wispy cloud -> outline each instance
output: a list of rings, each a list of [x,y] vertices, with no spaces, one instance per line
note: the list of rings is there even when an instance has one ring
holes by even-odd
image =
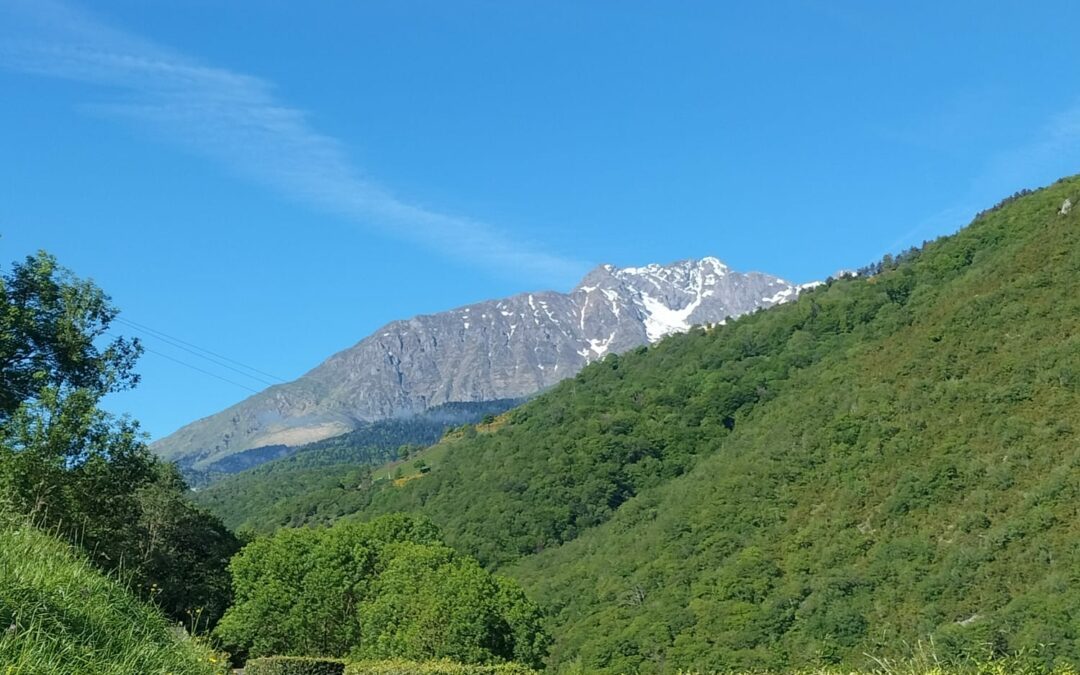
[[[1024,188],[1037,188],[1050,183],[1057,179],[1080,171],[1077,159],[1080,155],[1080,101],[1049,117],[1044,124],[1033,130],[1028,140],[1016,146],[991,154],[981,169],[975,173],[967,186],[962,186],[958,200],[921,221],[913,228],[889,244],[886,250],[891,251],[917,244],[926,239],[953,232],[968,224],[978,212],[991,207],[1002,199]]]
[[[1080,101],[1073,101],[1072,105],[1056,113],[1034,131],[1030,139],[1019,147],[1009,149],[995,155],[972,183],[972,192],[981,196],[992,193],[1000,198],[1021,188],[1034,188],[1066,175],[1080,171],[1078,160],[1080,156]]]
[[[913,227],[891,242],[885,248],[885,252],[897,252],[906,247],[917,245],[924,239],[935,237],[942,233],[952,232],[957,230],[970,220],[976,211],[971,204],[966,202],[947,207],[923,219]]]
[[[0,0],[0,66],[21,72],[97,85],[107,100],[89,105],[90,110],[129,121],[223,164],[239,174],[324,211],[495,271],[529,276],[536,282],[566,286],[585,270],[585,263],[544,252],[542,245],[516,240],[486,223],[413,204],[360,173],[339,141],[315,130],[304,111],[280,102],[270,81],[208,65],[150,41],[112,27],[77,8],[51,0]]]

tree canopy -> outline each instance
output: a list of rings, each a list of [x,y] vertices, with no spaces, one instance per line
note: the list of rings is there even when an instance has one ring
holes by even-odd
[[[96,345],[118,313],[108,296],[91,281],[80,279],[59,265],[54,257],[43,251],[13,265],[0,279],[0,421],[8,419],[24,402],[39,399],[45,390],[82,391],[96,397],[135,385],[139,381],[133,367],[142,350],[138,341],[117,337],[103,347]]]
[[[254,655],[289,654],[373,659],[394,657],[420,660],[446,658],[466,663],[516,662],[538,665],[548,647],[538,608],[526,598],[517,584],[484,571],[474,560],[441,544],[437,530],[428,520],[395,514],[368,522],[341,522],[329,528],[288,529],[249,543],[234,559],[230,567],[236,594],[236,604],[226,613],[216,631],[223,640]]]

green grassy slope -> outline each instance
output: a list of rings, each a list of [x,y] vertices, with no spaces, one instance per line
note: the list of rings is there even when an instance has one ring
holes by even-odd
[[[158,610],[138,600],[113,580],[99,573],[67,545],[31,527],[0,522],[0,671],[5,675],[125,675],[138,674],[208,675],[226,672],[220,657],[169,625]]]
[[[1080,180],[1070,179],[992,210],[954,237],[939,240],[871,278],[838,281],[793,303],[599,363],[512,414],[506,429],[456,446],[436,472],[396,489],[378,490],[367,513],[419,509],[439,523],[449,541],[496,566],[518,563],[512,571],[550,611],[557,641],[552,661],[618,672],[864,662],[863,652],[891,657],[932,636],[944,659],[1025,649],[1035,658],[1080,660],[1080,310],[1080,213],[1057,215],[1063,199],[1080,197]]]

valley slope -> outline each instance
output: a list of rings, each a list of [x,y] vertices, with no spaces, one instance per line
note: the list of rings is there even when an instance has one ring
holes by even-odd
[[[221,657],[199,640],[194,640],[163,615],[157,607],[136,597],[121,581],[92,567],[89,560],[66,544],[5,512],[0,510],[0,622],[6,627],[0,634],[0,663],[7,674],[64,675],[89,672],[98,675],[129,675],[133,673],[182,673],[192,675],[221,675]]]

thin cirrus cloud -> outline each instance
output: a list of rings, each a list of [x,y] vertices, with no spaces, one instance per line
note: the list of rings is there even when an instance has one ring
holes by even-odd
[[[887,251],[897,251],[903,247],[916,245],[924,238],[953,232],[970,222],[977,212],[988,208],[1001,199],[1023,187],[1034,188],[1076,171],[1075,160],[1080,153],[1080,101],[1074,101],[1070,106],[1053,115],[1043,124],[1033,129],[1025,142],[1015,147],[993,153],[971,179],[961,199],[924,219],[887,246]]]
[[[526,274],[536,281],[562,285],[583,273],[585,263],[545,252],[538,245],[515,240],[488,224],[410,203],[361,175],[338,141],[313,129],[300,109],[287,106],[276,98],[272,84],[259,78],[203,64],[167,48],[112,27],[71,6],[49,0],[0,0],[0,66],[16,71],[99,86],[112,99],[88,106],[90,110],[129,121],[223,164],[235,172],[324,211],[500,273]]]

